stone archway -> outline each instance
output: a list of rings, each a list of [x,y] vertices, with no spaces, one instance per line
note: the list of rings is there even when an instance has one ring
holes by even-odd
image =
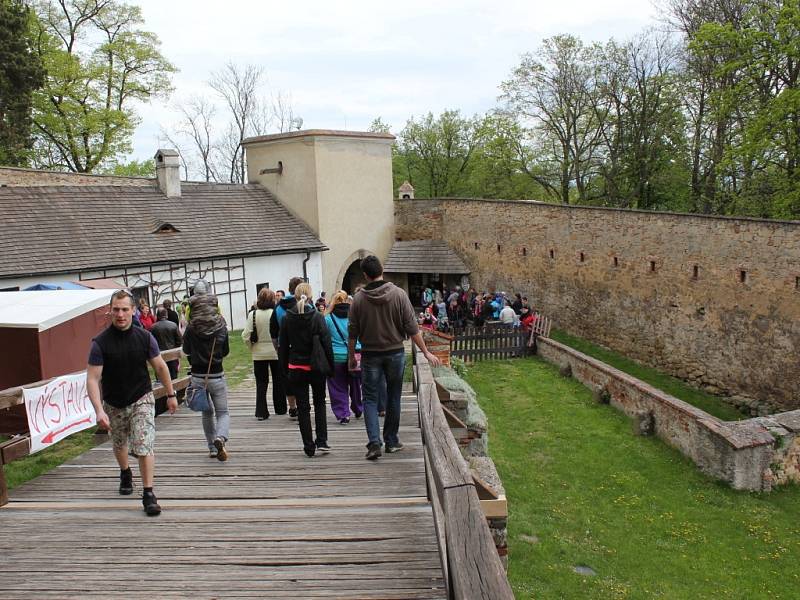
[[[362,258],[375,253],[366,249],[361,249],[352,253],[343,263],[336,280],[337,290],[342,289],[352,295],[357,285],[365,283],[359,264]]]

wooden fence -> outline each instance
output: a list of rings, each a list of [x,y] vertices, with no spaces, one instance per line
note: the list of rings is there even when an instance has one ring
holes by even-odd
[[[456,357],[468,362],[473,362],[481,360],[504,359],[525,356],[533,345],[534,336],[549,337],[551,321],[548,317],[538,314],[532,332],[525,332],[519,328],[497,322],[491,322],[479,327],[470,325],[466,327],[451,330],[452,339],[450,353],[451,357]]]
[[[513,600],[513,594],[484,515],[472,475],[451,432],[439,399],[431,368],[425,358],[414,349],[414,386],[417,394],[428,485],[428,496],[432,504],[443,570],[450,600]]]
[[[30,433],[25,431],[0,444],[0,507],[8,503],[8,490],[4,472],[4,465],[30,454]],[[44,380],[0,391],[0,410],[24,404],[23,389],[43,386],[56,378],[51,378]],[[162,352],[161,356],[166,361],[174,360],[181,357],[181,349],[177,348]],[[189,382],[189,376],[173,379],[173,386],[175,390],[181,390],[187,387]],[[157,400],[166,397],[166,390],[160,383],[153,386],[153,394]]]

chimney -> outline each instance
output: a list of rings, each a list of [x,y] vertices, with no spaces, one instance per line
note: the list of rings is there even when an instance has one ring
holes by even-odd
[[[168,198],[181,197],[180,170],[180,158],[178,152],[173,149],[159,149],[156,153],[154,157],[156,165],[156,173],[158,185],[160,189]]]

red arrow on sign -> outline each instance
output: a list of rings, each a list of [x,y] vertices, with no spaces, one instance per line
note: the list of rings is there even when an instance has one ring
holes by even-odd
[[[83,419],[75,422],[59,430],[51,432],[41,439],[42,444],[51,444],[56,436],[83,423],[91,423],[93,417],[87,417]]]

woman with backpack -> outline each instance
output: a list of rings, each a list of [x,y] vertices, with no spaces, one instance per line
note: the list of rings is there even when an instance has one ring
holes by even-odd
[[[279,336],[279,360],[288,380],[289,394],[296,398],[298,413],[298,420],[305,454],[309,457],[314,457],[316,452],[328,453],[331,449],[328,444],[325,399],[325,380],[333,371],[334,360],[330,334],[324,318],[312,305],[312,289],[309,283],[300,283],[295,290],[296,305],[288,310],[281,324]],[[313,398],[316,435],[315,439],[311,424],[309,394],[310,385]]]
[[[334,371],[327,381],[331,407],[333,412],[339,423],[344,425],[350,422],[351,409],[356,419],[361,417],[363,410],[361,388],[361,371],[349,371],[347,362],[348,356],[348,318],[350,306],[347,293],[341,289],[332,298],[325,319],[331,337],[334,361]],[[360,344],[356,343],[356,353],[360,352]]]
[[[272,399],[274,414],[283,415],[287,413],[286,398],[277,352],[271,340],[269,323],[276,304],[276,294],[268,288],[262,288],[259,292],[255,307],[248,315],[245,326],[242,332],[242,339],[251,352],[253,363],[253,370],[256,383],[256,398],[255,415],[258,420],[263,421],[270,417],[267,401],[267,392],[272,372]]]
[[[230,418],[227,400],[227,387],[223,367],[223,358],[229,354],[229,342],[227,326],[219,311],[216,296],[206,293],[193,296],[191,302],[191,317],[183,338],[183,353],[188,355],[191,368],[191,387],[205,387],[212,405],[209,409],[202,412],[202,423],[210,457],[225,462],[229,456],[226,447],[229,437]]]

